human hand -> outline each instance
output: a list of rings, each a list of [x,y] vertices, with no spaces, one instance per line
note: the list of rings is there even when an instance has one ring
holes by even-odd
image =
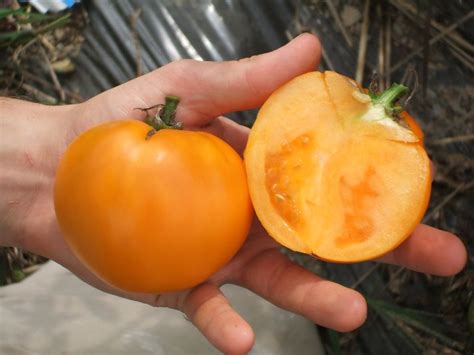
[[[245,353],[253,346],[254,336],[251,328],[233,309],[219,289],[222,284],[231,283],[245,287],[283,308],[302,315],[318,324],[341,331],[349,331],[361,325],[366,317],[366,302],[358,292],[321,278],[295,264],[279,251],[279,247],[255,220],[247,241],[232,261],[202,284],[187,290],[159,295],[128,293],[109,286],[94,276],[73,254],[62,237],[54,215],[52,186],[57,165],[66,147],[75,137],[89,128],[105,121],[126,118],[144,119],[144,114],[134,108],[151,106],[163,102],[166,95],[173,94],[182,98],[176,115],[186,129],[205,130],[221,137],[241,153],[245,146],[249,130],[221,116],[228,112],[259,107],[274,90],[295,76],[315,69],[319,61],[320,47],[316,37],[304,34],[286,46],[268,54],[239,61],[218,63],[187,61],[176,62],[103,93],[82,104],[53,108],[29,104],[28,113],[19,116],[21,129],[14,125],[12,118],[2,117],[2,132],[7,128],[14,136],[5,138],[6,144],[1,151],[18,174],[7,173],[3,180],[9,184],[8,198],[0,200],[0,212],[3,216],[0,222],[0,232],[8,236],[2,243],[20,246],[59,262],[85,281],[102,290],[156,306],[164,306],[181,310],[199,329],[210,342],[220,350],[227,353]],[[401,265],[417,271],[438,275],[452,275],[462,268],[466,259],[466,252],[460,240],[452,234],[422,225],[416,229],[411,237],[395,250],[377,261]],[[31,112],[39,110],[46,119],[39,121],[31,118]],[[0,103],[0,111],[15,112],[9,104]],[[18,147],[26,147],[26,151],[18,154]]]

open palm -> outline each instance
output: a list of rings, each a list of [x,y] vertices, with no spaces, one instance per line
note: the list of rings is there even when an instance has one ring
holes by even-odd
[[[90,284],[105,291],[153,305],[171,307],[183,311],[213,345],[225,353],[243,353],[249,351],[255,341],[252,329],[233,309],[219,289],[222,284],[233,283],[249,289],[281,307],[302,315],[321,325],[343,331],[349,331],[361,325],[366,317],[366,302],[358,292],[321,278],[293,263],[279,251],[279,247],[266,233],[256,219],[246,242],[233,260],[204,283],[192,289],[162,295],[125,293],[102,282],[86,269],[72,253],[62,238],[55,220],[50,181],[36,197],[27,218],[43,218],[30,226],[42,224],[41,232],[30,232],[35,235],[26,245],[28,249],[46,256],[62,264]],[[67,112],[71,118],[66,125],[65,140],[50,157],[49,172],[52,179],[60,157],[72,139],[87,129],[104,121],[127,118],[144,119],[144,113],[136,109],[155,105],[164,101],[165,95],[176,95],[182,99],[177,112],[178,121],[183,122],[185,129],[204,130],[219,136],[241,153],[245,147],[249,129],[220,116],[228,112],[259,107],[274,90],[295,76],[315,69],[319,61],[320,47],[316,37],[307,34],[299,37],[286,46],[267,54],[239,61],[221,63],[186,61],[175,62],[99,95],[84,103],[70,107]],[[465,263],[466,253],[462,243],[452,234],[421,225],[406,242],[394,251],[383,257],[378,261],[402,265],[417,271],[440,275],[450,275],[459,271]]]

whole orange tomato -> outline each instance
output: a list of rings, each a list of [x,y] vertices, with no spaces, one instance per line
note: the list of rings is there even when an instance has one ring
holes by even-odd
[[[60,227],[67,242],[79,259],[103,280],[123,290],[155,293],[185,289],[201,283],[231,259],[245,241],[251,223],[252,213],[244,166],[240,156],[224,141],[208,133],[166,129],[152,130],[148,124],[133,119],[106,123],[91,129],[77,138],[67,150],[58,168],[55,187],[55,210]]]

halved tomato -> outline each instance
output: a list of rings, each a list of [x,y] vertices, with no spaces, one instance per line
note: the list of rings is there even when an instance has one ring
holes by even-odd
[[[404,241],[420,221],[427,207],[430,193],[430,163],[418,132],[412,132],[410,123],[402,125],[393,105],[404,89],[401,85],[394,86],[382,94],[369,96],[350,79],[333,72],[312,72],[297,77],[273,93],[261,109],[250,135],[245,154],[245,160],[251,197],[257,214],[264,227],[274,239],[292,250],[315,255],[326,260],[341,262],[353,262],[371,259],[390,251]]]

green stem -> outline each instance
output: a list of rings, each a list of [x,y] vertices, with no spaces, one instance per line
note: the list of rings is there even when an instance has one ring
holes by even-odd
[[[165,99],[165,103],[160,116],[164,123],[168,126],[173,126],[175,123],[174,119],[175,117],[176,110],[180,100],[178,97],[174,96],[166,96]]]
[[[153,134],[162,129],[181,129],[182,127],[181,122],[175,122],[176,110],[180,100],[177,96],[165,96],[165,105],[159,105],[155,106],[145,109],[140,110],[146,110],[157,107],[161,107],[158,111],[155,116],[150,116],[145,119],[146,123],[153,127],[153,130],[149,132],[148,138],[150,138]]]
[[[380,94],[372,96],[372,102],[375,104],[379,104],[383,105],[387,113],[391,115],[398,113],[400,111],[401,107],[397,105],[398,100],[402,97],[407,94],[409,90],[405,85],[393,83],[391,87],[387,89]]]

